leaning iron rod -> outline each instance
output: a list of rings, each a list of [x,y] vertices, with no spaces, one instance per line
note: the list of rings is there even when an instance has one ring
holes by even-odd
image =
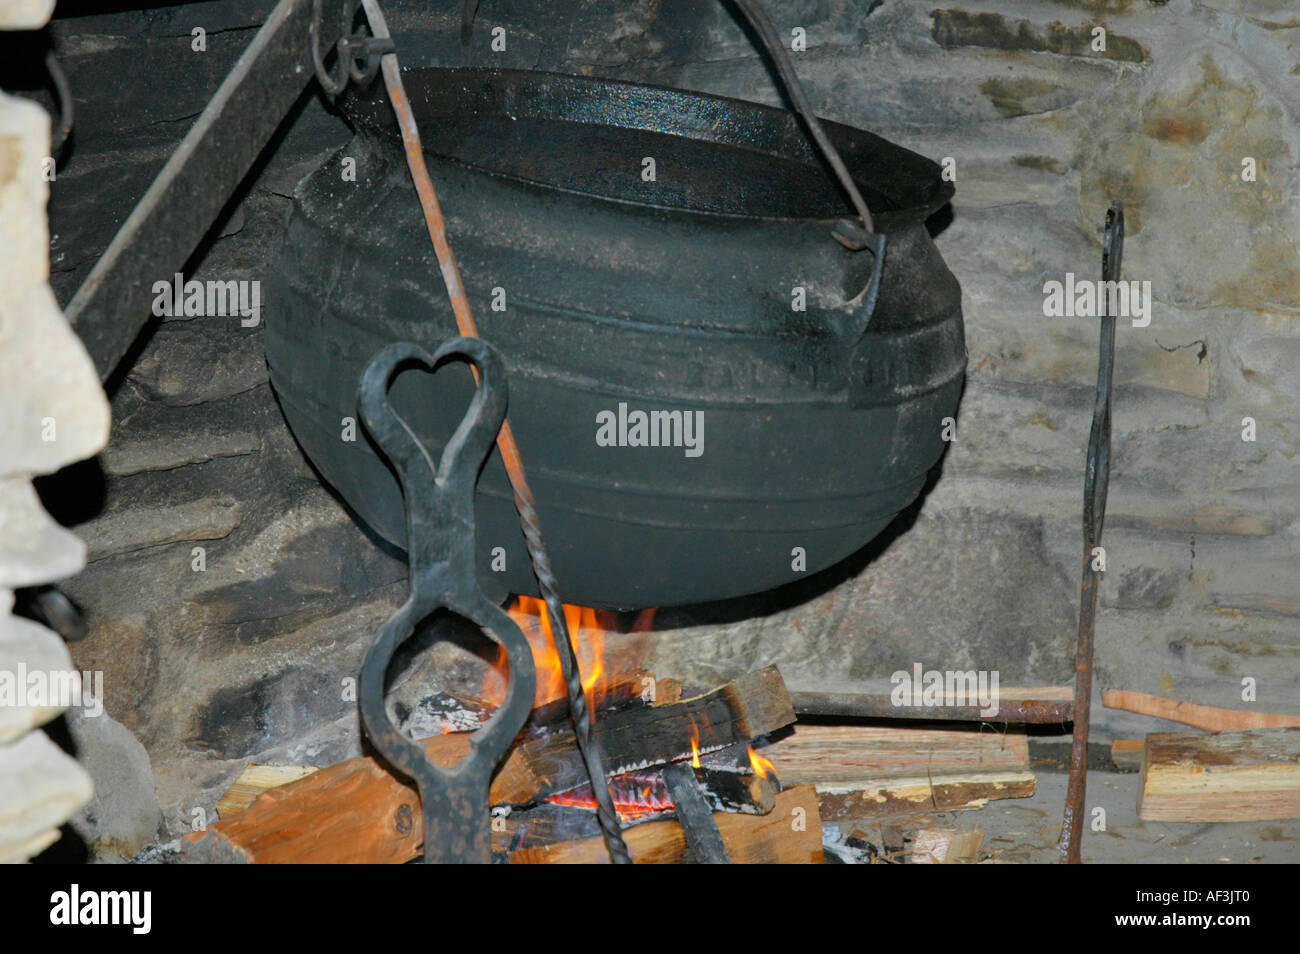
[[[1080,850],[1086,789],[1087,751],[1092,685],[1095,623],[1099,581],[1095,550],[1102,537],[1108,487],[1111,425],[1111,403],[1116,317],[1110,314],[1103,297],[1104,314],[1101,319],[1097,388],[1086,463],[1083,520],[1084,544],[1081,593],[1076,659],[1074,719],[1069,776],[1059,851],[1063,863],[1077,864],[1081,862]],[[1102,278],[1108,282],[1118,282],[1120,277],[1124,228],[1122,203],[1115,201],[1107,212],[1103,251]]]

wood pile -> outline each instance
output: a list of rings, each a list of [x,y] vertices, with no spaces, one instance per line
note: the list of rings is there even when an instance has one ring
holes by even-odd
[[[823,820],[885,818],[979,808],[991,799],[1029,796],[1035,791],[1024,732],[978,726],[884,728],[871,724],[799,724],[779,670],[769,666],[706,692],[684,697],[674,682],[638,672],[609,687],[594,722],[631,852],[637,863],[678,863],[701,860],[688,812],[675,809],[671,781],[685,777],[697,786],[728,859],[733,863],[822,863]],[[423,835],[419,798],[414,788],[368,756],[325,767],[249,766],[218,804],[219,822],[186,838],[185,853],[193,860],[257,863],[402,863],[418,858]],[[491,831],[494,860],[516,864],[608,863],[589,787],[561,701],[541,701],[493,779]],[[976,861],[980,839],[968,831],[939,827],[931,829],[913,852],[916,861]],[[467,751],[471,733],[457,730],[423,740],[429,753],[439,764],[452,765]],[[653,700],[638,694],[646,684],[657,687]]]

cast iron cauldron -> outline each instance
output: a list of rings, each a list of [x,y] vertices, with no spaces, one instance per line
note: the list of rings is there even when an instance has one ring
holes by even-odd
[[[501,350],[509,370],[509,411],[565,600],[599,607],[632,608],[714,600],[766,590],[833,564],[864,545],[914,499],[942,452],[941,420],[956,411],[966,364],[959,289],[923,225],[953,194],[935,163],[868,133],[829,122],[826,127],[889,241],[874,314],[863,307],[874,258],[833,241],[832,225],[853,211],[792,113],[751,103],[621,82],[506,70],[424,69],[403,73],[481,335]],[[388,105],[378,84],[371,95],[343,102],[357,137],[299,185],[286,235],[273,257],[265,314],[270,375],[290,427],[321,474],[377,533],[404,547],[405,521],[399,484],[363,433],[342,440],[343,418],[357,418],[357,390],[369,358],[392,341],[414,341],[431,350],[457,332]],[[483,580],[526,594],[536,591],[504,468],[495,451],[480,477],[476,504],[478,557]],[[467,368],[404,371],[394,382],[392,402],[435,455],[461,417],[474,384]],[[629,446],[637,411],[703,412],[702,444],[683,446]],[[344,157],[355,159],[356,181],[344,181]]]

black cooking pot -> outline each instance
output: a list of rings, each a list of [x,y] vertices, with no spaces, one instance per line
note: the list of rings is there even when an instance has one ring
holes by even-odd
[[[955,414],[966,364],[959,289],[923,225],[953,194],[935,163],[869,133],[825,123],[888,242],[874,313],[865,304],[875,257],[833,241],[832,225],[853,211],[793,113],[746,102],[599,79],[484,69],[426,69],[403,72],[480,333],[500,350],[509,369],[510,415],[564,599],[585,605],[626,608],[699,602],[761,591],[833,564],[864,545],[916,497],[942,450],[942,418]],[[413,341],[431,350],[457,331],[387,102],[378,84],[370,97],[343,102],[358,135],[299,185],[286,235],[274,255],[265,313],[270,375],[292,430],[321,473],[377,533],[404,547],[405,521],[399,484],[358,426],[348,441],[362,372],[375,352],[395,341]],[[495,451],[477,485],[477,549],[483,580],[526,594],[536,591],[504,468]],[[414,368],[395,379],[392,403],[435,454],[460,419],[474,385],[468,371],[454,367],[432,376]]]

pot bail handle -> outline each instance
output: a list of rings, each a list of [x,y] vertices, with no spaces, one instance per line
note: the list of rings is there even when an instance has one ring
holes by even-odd
[[[836,223],[831,234],[843,246],[853,251],[869,249],[873,257],[871,276],[863,292],[854,341],[864,331],[874,313],[882,280],[887,236],[875,231],[872,217],[865,201],[841,156],[822,126],[793,67],[792,62],[760,0],[724,0],[737,8],[756,33],[760,51],[767,53],[795,110],[817,148],[830,166],[841,187],[848,196],[858,216],[858,220],[842,219]]]
[[[884,236],[876,233],[871,215],[865,201],[838,151],[825,132],[814,110],[773,25],[759,0],[722,0],[735,6],[757,35],[759,51],[768,55],[796,112],[802,120],[815,145],[830,166],[843,190],[848,196],[858,216],[858,221],[844,220],[838,222],[831,235],[838,241],[851,250],[870,249],[876,259],[869,296],[873,305],[883,261]],[[462,51],[465,65],[469,66],[473,24],[480,0],[463,0],[461,33]]]
[[[843,221],[837,224],[833,236],[848,248],[861,249],[873,245],[866,237],[874,234],[874,225],[867,205],[838,151],[825,132],[814,110],[772,23],[759,0],[730,0],[754,30],[759,39],[759,48],[769,56],[791,102],[817,147],[832,169],[839,183],[850,199],[859,218],[859,222]]]

